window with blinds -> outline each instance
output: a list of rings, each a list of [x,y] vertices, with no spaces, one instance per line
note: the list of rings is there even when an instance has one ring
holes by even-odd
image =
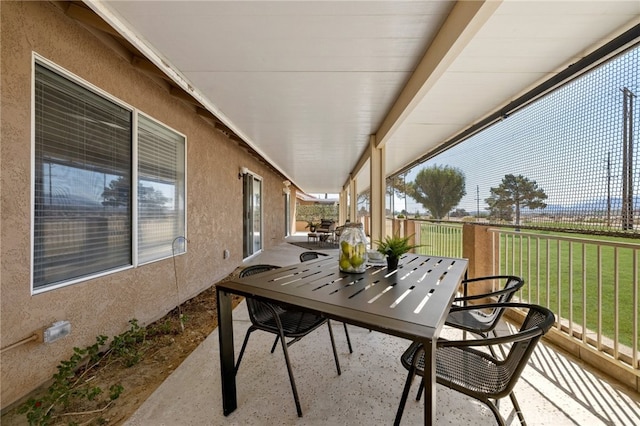
[[[138,228],[138,264],[172,255],[172,240],[185,234],[185,138],[140,114],[138,122],[138,165],[133,165],[134,133],[134,111],[108,99],[44,63],[35,62],[34,121],[34,162],[33,287],[35,291],[68,284],[133,265],[134,225]],[[133,194],[137,194],[138,217],[133,216]],[[136,192],[131,184],[137,177]],[[185,252],[182,244],[175,253]]]
[[[185,175],[184,160],[185,144],[184,137],[140,114],[138,128],[138,250],[140,263],[146,262],[169,256],[175,251],[182,250],[182,244],[174,246],[174,240],[178,237],[184,235],[185,223]]]

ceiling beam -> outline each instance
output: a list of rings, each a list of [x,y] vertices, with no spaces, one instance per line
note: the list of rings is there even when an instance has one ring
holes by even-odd
[[[444,23],[411,76],[375,134],[375,146],[378,148],[383,146],[425,95],[446,70],[461,51],[499,6],[502,1],[485,0],[481,1],[460,1],[455,4]],[[350,176],[357,176],[370,159],[370,150],[366,148],[351,171]],[[350,178],[344,183],[344,188],[349,184]]]
[[[66,10],[66,15],[76,20],[113,36],[120,38],[123,38],[115,29],[108,24],[91,10],[77,5],[73,3],[69,3],[68,7]]]
[[[369,160],[371,155],[371,151],[367,145],[367,147],[358,160],[356,164],[347,178],[342,188],[347,188],[349,185],[352,178],[357,176],[365,165],[366,165]],[[375,135],[371,135],[370,138],[373,137],[375,140]]]
[[[459,1],[455,4],[450,13],[397,99],[387,114],[376,133],[376,147],[379,147],[387,142],[392,135],[448,68],[455,59],[498,8],[502,1],[494,0],[485,0],[481,1]]]
[[[153,75],[161,78],[167,81],[171,81],[171,79],[164,73],[152,62],[145,58],[134,54],[131,60],[131,64],[138,69]]]
[[[214,121],[214,123],[221,123],[221,121],[212,113],[208,110],[202,107],[198,106],[197,108],[196,106],[196,113],[200,116]]]
[[[192,96],[180,88],[175,86],[171,86],[169,93],[173,96],[177,98],[185,101],[193,105],[200,106],[200,103]]]

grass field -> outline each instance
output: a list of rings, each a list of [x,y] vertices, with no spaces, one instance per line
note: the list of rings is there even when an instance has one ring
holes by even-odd
[[[549,307],[559,317],[581,326],[586,322],[586,327],[593,332],[601,331],[603,335],[626,346],[632,346],[634,334],[634,311],[638,312],[638,266],[640,262],[640,245],[634,240],[616,237],[579,235],[547,231],[528,231],[524,233],[505,232],[500,234],[499,273],[522,276],[527,283],[519,295],[521,299]],[[461,254],[462,239],[461,232],[452,232],[450,224],[445,228],[424,224],[421,233],[421,244],[426,244],[419,252],[450,256],[454,246],[458,246]],[[636,324],[636,331],[640,325]]]

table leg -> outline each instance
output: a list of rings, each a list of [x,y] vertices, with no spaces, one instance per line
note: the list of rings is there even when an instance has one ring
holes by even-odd
[[[424,384],[425,388],[424,413],[424,425],[431,425],[435,424],[436,416],[436,350],[437,346],[436,343],[437,339],[434,338],[432,341],[423,342],[425,350],[424,369]]]
[[[226,416],[233,412],[237,407],[235,363],[232,315],[232,310],[231,295],[223,290],[216,289],[217,303],[218,326],[221,379],[223,410],[224,415]]]

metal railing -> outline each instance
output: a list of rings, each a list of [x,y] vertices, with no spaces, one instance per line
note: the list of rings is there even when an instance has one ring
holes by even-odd
[[[422,245],[415,250],[418,254],[428,254],[447,257],[462,257],[462,240],[463,236],[462,229],[462,224],[438,222],[420,221],[416,221],[415,234],[415,238],[416,244]]]
[[[640,253],[640,244],[634,244],[617,239],[605,240],[569,237],[550,233],[527,233],[491,228],[494,259],[493,267],[496,274],[513,274],[523,277],[526,283],[519,295],[522,301],[543,305],[553,310],[558,319],[557,330],[579,344],[591,349],[640,376],[638,303],[639,297],[639,279],[638,268]]]
[[[597,239],[605,237],[570,237],[558,232],[533,232],[529,233],[489,227],[491,246],[479,248],[493,253],[492,273],[517,275],[523,277],[526,284],[517,296],[521,301],[543,305],[551,309],[558,319],[556,330],[568,340],[596,354],[640,378],[640,358],[639,283],[640,245],[621,238]],[[463,257],[463,223],[417,221],[415,226],[415,242],[422,245],[416,252],[450,257]],[[387,232],[398,225],[387,219]]]

